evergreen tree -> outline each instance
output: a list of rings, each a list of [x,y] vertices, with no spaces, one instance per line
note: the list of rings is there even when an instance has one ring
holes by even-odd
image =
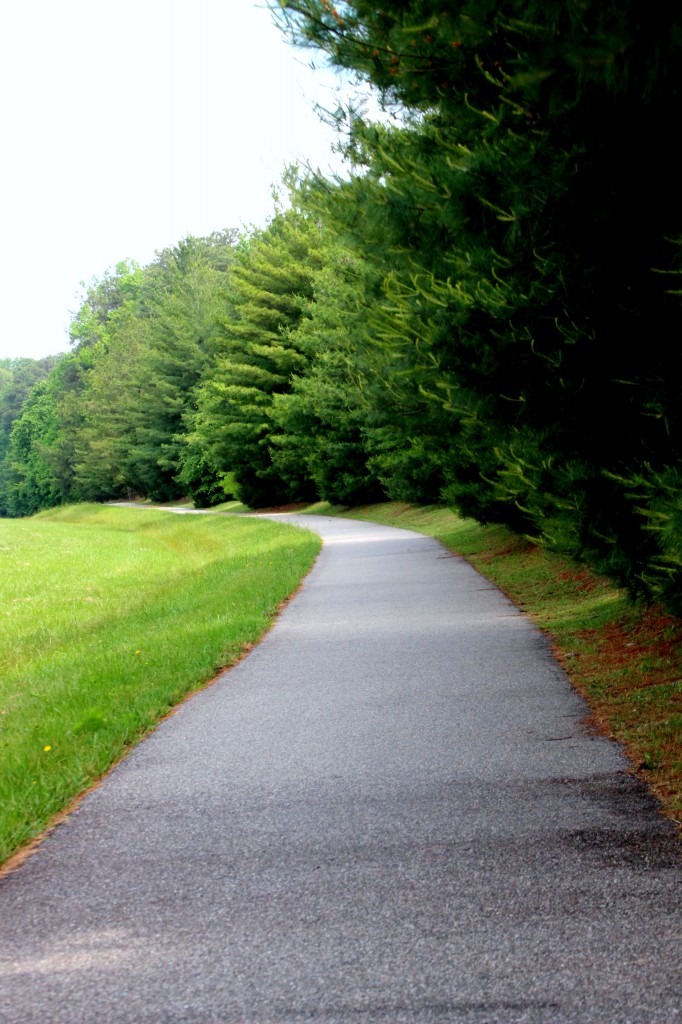
[[[292,380],[290,390],[274,395],[273,419],[276,426],[271,448],[272,464],[284,480],[298,480],[303,466],[319,497],[336,503],[354,504],[381,499],[385,493],[369,468],[365,431],[371,407],[367,399],[368,379],[373,370],[364,361],[365,298],[371,292],[374,275],[364,262],[336,246],[327,247],[324,265],[313,277],[312,295],[293,337],[307,359],[306,365]]]
[[[219,319],[224,306],[227,281],[234,257],[234,234],[226,232],[206,239],[188,238],[172,251],[163,253],[157,262],[150,267],[143,295],[143,314],[150,319],[150,342],[146,364],[142,368],[144,401],[136,403],[131,418],[134,424],[140,491],[159,499],[177,497],[181,491],[178,476],[186,424],[194,407],[197,389],[204,373],[213,364],[219,336]]]
[[[267,228],[254,234],[239,246],[230,278],[226,309],[214,367],[207,373],[199,393],[197,411],[184,458],[190,476],[202,458],[211,466],[210,483],[229,473],[234,475],[241,499],[250,505],[261,506],[308,496],[313,492],[304,467],[284,478],[273,464],[271,450],[276,441],[277,428],[272,418],[273,396],[290,390],[292,376],[303,371],[308,361],[294,330],[304,314],[306,303],[311,298],[313,277],[323,258],[320,226],[294,209],[278,213]]]
[[[674,134],[661,127],[674,123],[682,86],[678,70],[682,35],[682,13],[674,6],[652,8],[641,1],[572,3],[519,0],[491,4],[483,0],[391,0],[380,7],[366,0],[282,0],[280,16],[299,42],[321,46],[335,63],[368,77],[390,102],[405,110],[400,128],[373,126],[352,117],[348,147],[358,169],[349,184],[319,184],[313,199],[331,222],[385,270],[385,302],[374,312],[375,335],[393,336],[389,349],[413,360],[419,393],[433,404],[426,433],[441,418],[442,430],[433,450],[444,453],[445,495],[459,508],[482,519],[499,518],[599,565],[637,592],[643,589],[659,543],[622,481],[644,479],[681,463],[679,308],[668,291],[678,252],[670,240],[682,235],[682,198],[677,183]]]
[[[110,311],[96,347],[95,361],[84,396],[85,421],[79,450],[78,477],[87,495],[94,497],[139,493],[158,501],[179,497],[183,483],[177,480],[186,417],[191,411],[197,386],[215,351],[218,312],[222,308],[224,284],[233,256],[234,232],[219,232],[205,239],[187,238],[176,247],[159,253],[156,260],[142,271],[136,292],[129,291],[120,306]]]
[[[109,318],[106,334],[92,349],[92,364],[85,383],[82,398],[83,420],[75,451],[75,475],[80,491],[89,500],[98,501],[129,497],[145,493],[140,472],[135,429],[136,410],[145,402],[145,387],[150,339],[150,320],[139,315],[134,303],[128,303]]]

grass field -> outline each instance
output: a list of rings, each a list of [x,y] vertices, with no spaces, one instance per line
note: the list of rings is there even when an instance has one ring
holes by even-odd
[[[154,511],[82,505],[58,509],[25,520],[0,520],[0,805],[0,862],[44,829],[49,820],[95,780],[176,703],[241,655],[268,627],[281,602],[293,592],[319,551],[319,538],[299,529],[252,518],[182,515]]]
[[[591,708],[594,726],[622,742],[634,766],[660,800],[667,814],[679,823],[682,819],[682,621],[665,613],[660,607],[636,607],[609,581],[572,562],[529,543],[500,526],[481,526],[439,506],[418,507],[399,503],[386,503],[353,510],[334,508],[322,502],[305,511],[337,514],[421,531],[441,540],[450,550],[461,555],[497,585],[550,636],[555,652],[577,689],[584,694]]]

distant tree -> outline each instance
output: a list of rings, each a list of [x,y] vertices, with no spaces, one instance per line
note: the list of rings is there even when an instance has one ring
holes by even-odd
[[[33,389],[45,379],[56,365],[59,357],[52,356],[39,360],[25,358],[13,359],[0,360],[0,516],[9,514],[8,510],[13,477],[8,463],[8,451],[13,423],[21,416],[22,409]]]
[[[17,418],[26,399],[32,388],[47,377],[59,360],[59,356],[48,356],[37,361],[29,358],[5,359],[0,362],[1,375],[0,380],[0,434],[8,435],[13,422]]]
[[[135,427],[135,412],[144,401],[145,366],[150,332],[148,320],[137,315],[134,303],[119,308],[107,323],[106,342],[100,341],[91,348],[92,362],[82,394],[82,425],[76,446],[74,471],[79,489],[88,500],[109,500],[144,493],[136,467],[137,457]]]
[[[78,354],[70,354],[60,359],[47,378],[34,386],[22,406],[20,414],[13,423],[6,449],[0,494],[0,514],[12,516],[26,516],[50,506],[77,499],[80,495],[74,487],[73,470],[75,445],[80,423],[79,397],[83,367]]]
[[[241,500],[256,507],[314,494],[305,467],[288,467],[286,480],[278,471],[271,454],[277,428],[273,418],[274,395],[290,391],[292,376],[303,371],[308,359],[294,334],[311,296],[313,275],[322,262],[322,239],[319,225],[296,209],[278,213],[266,229],[254,233],[239,246],[231,273],[214,366],[206,374],[198,395],[197,411],[187,438],[185,461],[189,477],[189,467],[197,467],[201,458],[210,466],[209,485],[230,472],[237,483]]]
[[[372,272],[361,260],[336,245],[326,245],[324,265],[313,275],[311,296],[304,308],[304,314],[292,335],[307,361],[291,379],[291,388],[274,395],[273,424],[270,452],[274,467],[284,480],[298,481],[303,467],[321,499],[347,504],[378,500],[384,496],[384,491],[368,467],[368,452],[363,433],[372,409],[367,399],[367,374],[372,372],[364,356],[365,298],[372,288]]]
[[[143,278],[142,268],[135,261],[125,260],[117,263],[114,269],[108,268],[100,279],[93,277],[89,283],[81,282],[81,286],[84,290],[81,306],[74,314],[69,329],[69,334],[72,345],[77,349],[94,346],[98,341],[105,340],[110,316],[127,302],[134,302],[139,296]]]
[[[77,474],[81,486],[92,496],[138,493],[160,501],[178,497],[182,484],[177,478],[186,417],[193,406],[196,387],[213,355],[226,277],[232,262],[235,232],[214,233],[206,239],[186,238],[175,247],[163,250],[152,264],[141,271],[134,294],[130,291],[117,307],[109,311],[100,339],[94,350],[94,363],[84,395],[85,419],[79,451]]]
[[[220,324],[229,279],[235,259],[236,232],[228,232],[205,239],[187,238],[170,252],[166,251],[150,266],[144,297],[144,311],[151,322],[151,341],[145,373],[145,401],[135,410],[135,428],[140,456],[148,462],[155,461],[170,496],[178,494],[178,476],[187,422],[195,406],[197,389],[207,368],[212,367],[219,344]],[[144,491],[150,493],[150,483]]]
[[[189,238],[157,255],[157,261],[144,269],[126,260],[90,283],[71,325],[72,353],[43,367],[26,360],[4,367],[0,383],[0,515],[26,515],[53,504],[84,498],[99,500],[135,493],[158,499],[179,496],[178,452],[187,414],[193,406],[195,389],[213,354],[218,310],[222,308],[224,281],[233,257],[234,232],[225,231],[200,239]],[[51,370],[41,385],[32,385]]]

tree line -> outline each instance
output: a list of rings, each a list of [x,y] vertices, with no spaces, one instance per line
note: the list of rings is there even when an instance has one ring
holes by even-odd
[[[289,207],[276,210],[265,230],[184,240],[144,269],[125,262],[93,284],[71,326],[72,351],[52,365],[1,364],[0,513],[21,516],[56,502],[140,494],[159,500],[189,494],[206,506],[236,494],[250,506],[264,506],[318,497],[346,505],[381,498],[444,503],[482,522],[497,522],[605,571],[637,597],[660,600],[682,612],[682,493],[680,371],[682,201],[675,149],[681,86],[682,15],[674,5],[646,5],[640,0],[386,0],[381,7],[368,0],[281,0],[272,12],[294,43],[321,51],[331,63],[373,84],[390,116],[375,124],[356,109],[338,112],[339,138],[349,161],[349,174],[331,180],[315,173],[288,177]]]

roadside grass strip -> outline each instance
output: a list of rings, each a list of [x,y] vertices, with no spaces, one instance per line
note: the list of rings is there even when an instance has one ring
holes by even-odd
[[[298,528],[256,519],[219,516],[181,516],[156,511],[81,505],[54,510],[28,519],[0,521],[0,863],[44,830],[50,819],[84,791],[181,699],[232,663],[267,630],[281,603],[294,591],[319,552],[319,537]]]
[[[411,529],[436,537],[452,552],[460,555],[503,590],[515,604],[548,634],[555,652],[576,689],[584,695],[591,709],[591,725],[618,740],[625,748],[634,767],[658,798],[668,816],[682,823],[682,621],[658,607],[633,606],[623,591],[585,567],[531,543],[501,526],[482,526],[440,506],[415,506],[394,502],[348,510],[317,503],[304,511],[340,515]]]

